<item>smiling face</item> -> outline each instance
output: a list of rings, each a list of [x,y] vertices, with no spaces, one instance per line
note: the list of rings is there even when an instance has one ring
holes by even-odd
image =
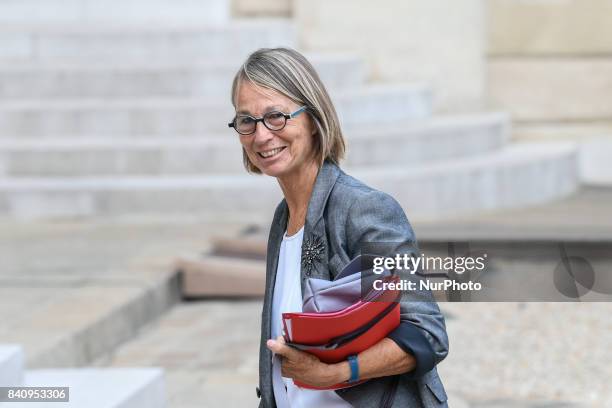
[[[260,121],[257,125],[255,133],[248,135],[240,135],[240,141],[251,163],[264,174],[282,179],[298,173],[307,167],[312,165],[315,161],[314,152],[315,130],[309,115],[304,113],[288,120],[284,128],[278,131],[270,131]],[[273,90],[265,89],[247,81],[243,81],[239,86],[235,101],[237,114],[244,114],[256,117],[262,117],[265,113],[276,110],[286,113],[291,113],[301,107],[285,96]]]

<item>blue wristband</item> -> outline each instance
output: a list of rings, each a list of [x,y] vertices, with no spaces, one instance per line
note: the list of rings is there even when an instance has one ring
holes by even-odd
[[[351,355],[347,358],[351,371],[351,375],[348,381],[348,383],[353,383],[359,381],[359,368],[357,355]]]

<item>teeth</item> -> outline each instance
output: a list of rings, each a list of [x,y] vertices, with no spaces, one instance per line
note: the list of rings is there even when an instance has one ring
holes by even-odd
[[[281,148],[283,147],[274,149],[264,152],[260,152],[260,155],[266,158],[273,156],[279,153],[283,148]]]

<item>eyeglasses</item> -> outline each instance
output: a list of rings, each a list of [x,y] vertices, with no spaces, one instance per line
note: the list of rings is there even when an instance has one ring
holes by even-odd
[[[307,106],[302,106],[295,111],[288,114],[278,111],[272,111],[265,113],[262,117],[258,118],[248,115],[237,115],[232,122],[228,123],[228,127],[232,127],[241,135],[250,135],[255,133],[257,124],[258,122],[262,122],[267,129],[274,131],[282,130],[286,125],[287,120],[294,118],[306,110]]]

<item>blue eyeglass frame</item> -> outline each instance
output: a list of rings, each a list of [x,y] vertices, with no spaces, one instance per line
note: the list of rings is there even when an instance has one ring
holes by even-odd
[[[243,135],[251,135],[256,132],[257,124],[258,122],[262,122],[264,126],[268,129],[273,131],[277,131],[281,130],[286,126],[287,120],[294,118],[299,115],[307,109],[306,105],[299,107],[296,111],[288,114],[280,111],[274,111],[266,112],[263,116],[258,118],[248,115],[239,115],[241,116],[245,116],[250,118],[254,120],[255,125],[253,129],[253,132],[249,133],[240,133],[237,128],[235,124],[237,115],[232,122],[228,123],[228,127],[235,129],[238,134]],[[282,114],[285,119],[285,124],[279,129],[270,129],[266,124],[264,120],[265,115],[273,112],[277,112]]]

